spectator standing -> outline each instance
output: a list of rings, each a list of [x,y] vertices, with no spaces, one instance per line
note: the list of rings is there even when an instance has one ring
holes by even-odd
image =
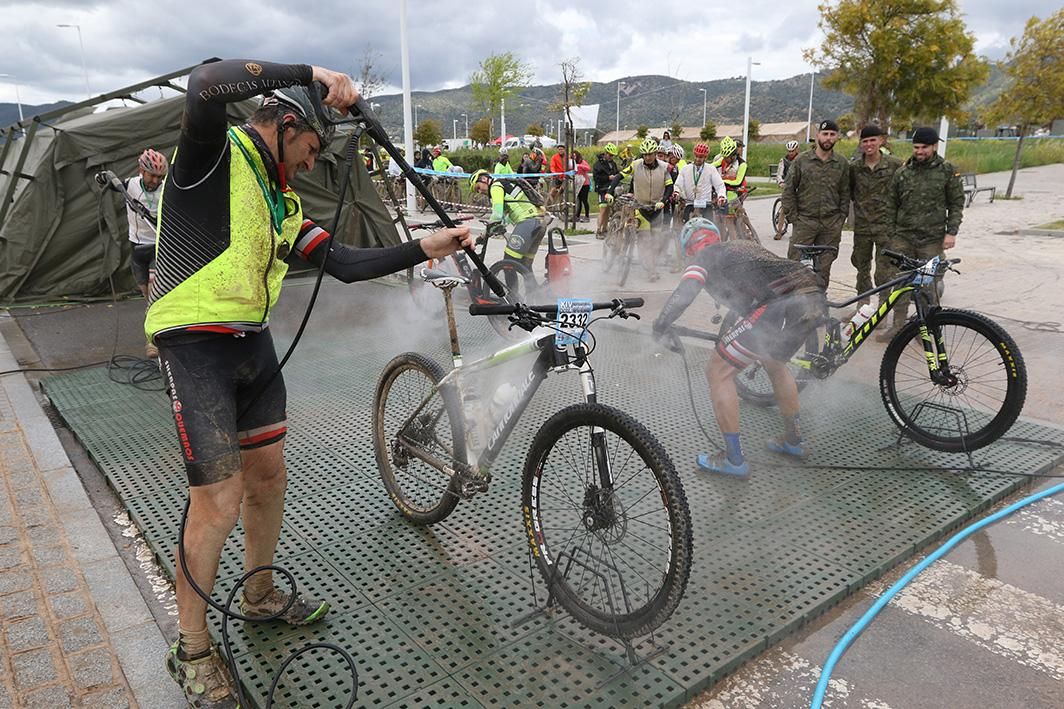
[[[593,175],[594,187],[598,197],[599,207],[598,220],[596,235],[600,237],[604,235],[609,212],[607,194],[612,193],[620,179],[620,170],[615,159],[618,153],[616,145],[609,142],[605,147],[604,152],[600,153],[593,168]]]
[[[500,150],[498,158],[493,170],[493,174],[514,174],[515,172],[511,165],[510,165],[508,152],[505,150]]]
[[[892,268],[891,263],[882,252],[890,247],[891,225],[889,218],[889,209],[892,178],[903,162],[899,159],[882,153],[880,149],[886,139],[878,125],[870,124],[863,127],[860,133],[860,155],[851,160],[850,171],[851,196],[854,210],[854,241],[851,262],[857,271],[856,292],[861,293],[871,289],[873,282],[871,273],[873,256],[875,261],[875,285],[881,285],[887,281]],[[880,293],[880,303],[885,299],[885,294]],[[867,304],[869,299],[863,299],[860,304]]]
[[[579,151],[573,151],[573,160],[575,167],[575,185],[577,193],[577,198],[576,217],[580,220],[581,209],[585,215],[582,221],[589,221],[590,218],[589,195],[591,184],[591,167]]]
[[[841,241],[841,230],[849,211],[850,191],[849,162],[833,151],[839,136],[838,125],[832,120],[824,120],[819,124],[815,149],[800,154],[791,165],[782,195],[782,208],[787,219],[794,226],[788,251],[788,258],[799,260],[799,253],[795,245],[828,245],[837,247]],[[831,266],[837,255],[829,252],[818,255],[818,272],[824,288],[829,284]]]
[[[144,150],[138,160],[138,176],[125,180],[125,188],[129,199],[127,203],[127,214],[129,226],[129,239],[132,244],[131,270],[138,288],[147,302],[155,273],[156,229],[161,192],[160,188],[167,174],[168,164],[164,156],[152,148]],[[158,357],[158,350],[152,342],[148,341],[145,348],[145,354],[150,359]]]
[[[892,234],[890,248],[913,258],[925,260],[942,255],[943,250],[954,248],[963,214],[964,200],[963,183],[953,165],[937,154],[938,134],[932,127],[918,127],[913,134],[913,155],[893,174],[888,211]],[[897,301],[893,326],[876,337],[880,341],[888,341],[907,319],[909,298],[904,296]]]
[[[561,193],[565,180],[565,174],[571,167],[571,160],[567,159],[567,153],[565,145],[558,145],[556,154],[551,157],[550,164],[550,172],[554,174],[551,179],[551,188],[548,203],[553,203],[557,202]]]
[[[525,178],[531,186],[535,187],[537,185],[539,178],[534,176],[544,171],[546,167],[546,158],[541,148],[537,147],[533,147],[529,154],[521,163],[519,167],[519,172],[524,175],[534,175]]]

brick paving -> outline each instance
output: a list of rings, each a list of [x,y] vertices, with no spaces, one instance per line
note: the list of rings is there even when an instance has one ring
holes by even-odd
[[[6,390],[0,387],[0,669],[0,707],[46,707],[50,709],[79,706],[116,708],[137,706],[105,626],[60,518],[63,513],[50,494],[46,478],[49,471],[40,469]]]

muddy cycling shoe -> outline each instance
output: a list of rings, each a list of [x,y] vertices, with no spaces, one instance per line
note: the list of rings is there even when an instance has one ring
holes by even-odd
[[[710,455],[706,453],[697,454],[696,463],[699,469],[709,472],[734,476],[737,477],[746,477],[749,472],[749,464],[745,460],[739,464],[734,464],[723,454]]]
[[[800,439],[797,444],[790,444],[783,437],[778,437],[767,440],[766,446],[769,451],[793,457],[802,460],[806,460],[809,454],[810,447],[808,443],[805,439]]]
[[[330,607],[327,601],[315,599],[306,599],[300,594],[296,598],[289,609],[276,619],[298,626],[306,625],[316,622],[326,615]],[[275,615],[281,611],[288,603],[291,594],[284,593],[274,588],[269,594],[253,603],[243,593],[240,602],[240,611],[242,615],[263,618]]]
[[[238,709],[239,705],[234,695],[232,681],[229,670],[214,646],[205,654],[192,658],[185,658],[179,651],[179,643],[175,642],[169,649],[166,656],[166,669],[182,689],[189,707],[196,709]]]

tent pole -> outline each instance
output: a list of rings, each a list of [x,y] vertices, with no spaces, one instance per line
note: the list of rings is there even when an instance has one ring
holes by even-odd
[[[12,202],[17,183],[26,161],[39,124],[38,122],[34,121],[30,125],[24,138],[24,144],[18,159],[14,167],[11,171],[5,191],[2,203],[0,203],[0,229],[2,229]]]

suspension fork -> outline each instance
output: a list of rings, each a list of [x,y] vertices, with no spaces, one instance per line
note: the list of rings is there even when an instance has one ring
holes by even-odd
[[[937,326],[929,326],[928,321],[940,308],[930,305],[922,293],[916,292],[914,297],[919,325],[919,332],[931,380],[939,384],[953,384],[953,378],[950,372],[948,356],[941,328]]]
[[[612,462],[610,458],[604,429],[595,425],[591,431],[591,446],[600,490],[611,490],[614,482],[612,468]],[[584,344],[580,343],[574,346],[575,362],[579,367],[579,371],[584,401],[589,404],[597,402],[596,384],[593,370],[587,358],[587,349]]]

